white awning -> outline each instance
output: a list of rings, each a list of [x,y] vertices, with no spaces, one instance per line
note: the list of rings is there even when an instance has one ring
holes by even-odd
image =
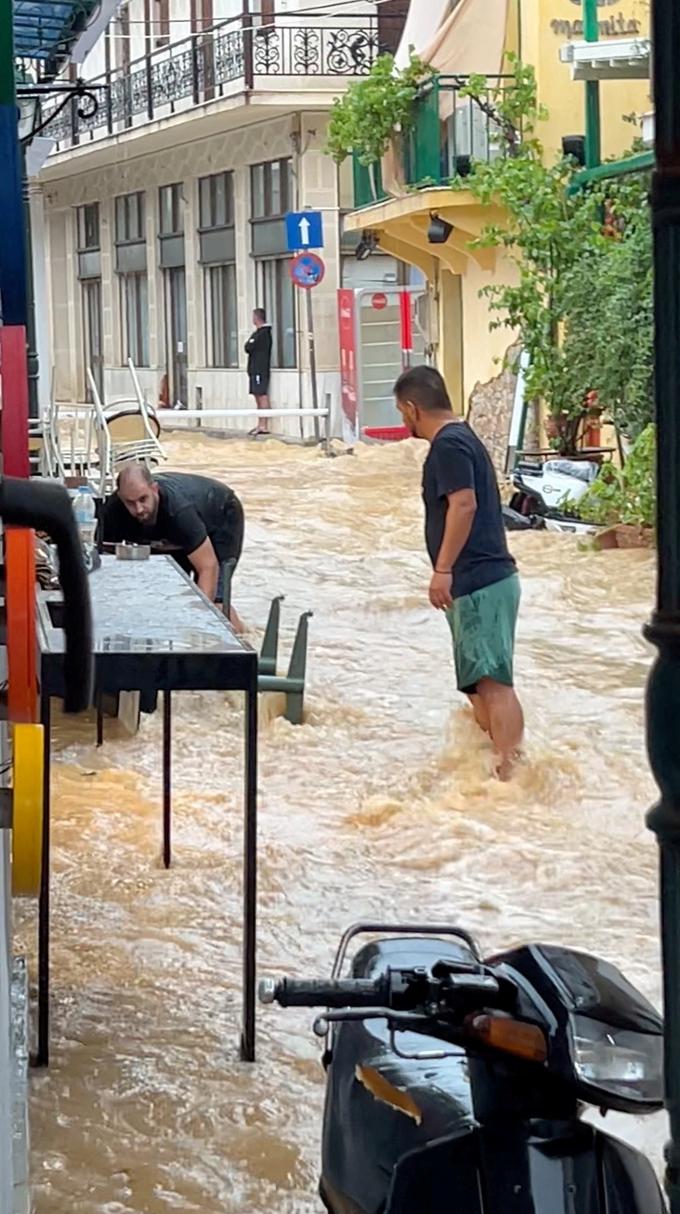
[[[581,41],[568,43],[560,48],[560,61],[571,64],[573,81],[593,81],[649,79],[651,64],[651,42],[647,39],[629,38],[627,39],[610,39],[593,42]]]

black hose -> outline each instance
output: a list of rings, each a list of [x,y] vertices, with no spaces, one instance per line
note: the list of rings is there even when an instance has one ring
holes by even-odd
[[[61,485],[33,480],[6,477],[0,480],[0,516],[5,524],[45,531],[56,544],[59,561],[59,576],[64,598],[65,659],[64,664],[64,710],[70,714],[84,711],[91,706],[94,674],[92,614],[88,583],[80,539],[68,492]]]

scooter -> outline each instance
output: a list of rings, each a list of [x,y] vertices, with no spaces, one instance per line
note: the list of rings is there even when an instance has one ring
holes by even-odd
[[[313,1029],[326,1043],[323,1061],[327,1074],[320,1193],[329,1214],[663,1214],[667,1208],[651,1165],[640,1153],[581,1120],[585,1105],[639,1114],[662,1108],[663,1022],[655,1010],[612,964],[560,946],[528,945],[483,960],[470,934],[455,926],[393,926],[358,924],[344,933],[329,980],[265,979],[260,986],[260,1001],[285,1007],[323,1007]],[[354,955],[350,977],[343,977],[349,945],[361,935],[373,937]]]
[[[596,530],[591,524],[581,522],[570,513],[566,513],[562,507],[567,500],[573,509],[585,495],[597,477],[601,467],[596,462],[587,460],[582,461],[559,458],[542,461],[538,458],[525,457],[517,465],[512,478],[515,491],[510,501],[506,524],[509,529],[523,529],[516,516],[531,521],[527,526],[544,526],[547,530],[590,534]]]

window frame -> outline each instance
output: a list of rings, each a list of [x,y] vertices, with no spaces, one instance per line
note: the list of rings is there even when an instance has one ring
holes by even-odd
[[[77,216],[77,253],[101,252],[101,218],[99,201],[82,204],[76,208]],[[88,243],[88,213],[95,213],[95,243]]]
[[[261,257],[255,258],[257,299],[258,306],[264,307],[272,332],[272,367],[281,370],[298,370],[298,345],[297,338],[298,330],[297,293],[289,274],[290,256],[280,256]],[[286,332],[283,303],[284,289],[288,294],[292,324],[292,339],[289,349],[289,357],[286,361]],[[269,298],[271,289],[275,298]],[[272,282],[267,282],[270,275]]]
[[[116,196],[114,200],[114,222],[115,244],[120,245],[146,243],[146,196],[144,191],[136,191]],[[135,232],[131,230],[132,226],[130,222],[132,206],[136,213],[136,223]]]
[[[198,179],[198,210],[199,222],[198,229],[199,233],[231,228],[235,227],[234,206],[234,176],[233,171],[225,170]],[[224,219],[217,219],[217,187],[220,180],[224,182],[225,187],[224,194],[225,202]],[[203,206],[207,192],[207,208]],[[205,212],[208,209],[207,222]]]
[[[292,208],[294,191],[293,168],[292,157],[280,157],[275,159],[250,165],[251,214],[253,223],[262,222],[281,218]],[[277,166],[279,177],[280,208],[275,211],[272,206],[273,191],[272,186],[273,166]],[[262,210],[256,210],[256,175],[262,175]]]
[[[204,265],[204,292],[206,355],[206,362],[211,369],[220,370],[237,369],[239,364],[238,319],[238,281],[237,266],[235,260]],[[215,306],[216,290],[214,284],[219,281],[221,285],[218,289],[221,295],[219,316],[223,322],[216,341],[217,329],[218,311]],[[230,342],[228,320],[234,320],[234,343]]]
[[[119,282],[119,309],[121,324],[122,363],[126,366],[128,358],[132,358],[135,367],[150,367],[149,335],[148,272],[133,271],[117,274]],[[136,322],[136,331],[134,335],[134,344],[130,339],[131,327],[130,323],[131,313],[129,298],[131,287],[136,295],[134,311]],[[142,297],[142,283],[144,288]],[[146,328],[143,326],[146,319]]]
[[[158,187],[159,222],[158,226],[159,236],[164,238],[185,236],[185,206],[183,194],[184,182],[174,182]],[[167,231],[164,227],[164,199],[167,195],[171,198],[170,207],[172,228]]]

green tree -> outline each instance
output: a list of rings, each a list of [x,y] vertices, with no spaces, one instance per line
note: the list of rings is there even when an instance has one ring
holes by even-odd
[[[422,86],[434,75],[433,70],[413,54],[409,63],[404,69],[397,69],[393,55],[385,54],[378,57],[366,77],[350,85],[345,94],[334,102],[330,115],[327,139],[327,151],[339,163],[354,152],[362,165],[369,166],[380,161],[395,136],[408,134],[415,121],[416,101]]]
[[[500,222],[487,225],[474,245],[497,248],[516,269],[513,284],[494,283],[483,289],[492,314],[490,329],[506,327],[518,334],[520,344],[530,357],[525,389],[531,399],[545,399],[553,419],[557,446],[566,453],[573,448],[584,411],[585,394],[593,385],[575,374],[564,339],[571,309],[571,285],[585,250],[599,249],[606,241],[602,231],[601,199],[593,192],[572,189],[578,167],[573,159],[561,157],[552,164],[544,163],[544,149],[537,134],[538,124],[546,112],[538,103],[534,70],[510,56],[512,79],[491,91],[486,77],[474,76],[460,89],[488,114],[491,108],[498,126],[505,132],[506,154],[485,162],[475,161],[470,177],[453,179],[452,187],[469,190],[482,205],[500,204],[506,217]]]
[[[634,441],[653,419],[654,393],[653,300],[653,245],[648,197],[649,181],[645,175],[632,175],[611,184],[607,208],[612,220],[609,239],[586,248],[573,269],[568,281],[569,312],[564,344],[565,355],[577,379],[597,392],[600,404],[622,434]]]

